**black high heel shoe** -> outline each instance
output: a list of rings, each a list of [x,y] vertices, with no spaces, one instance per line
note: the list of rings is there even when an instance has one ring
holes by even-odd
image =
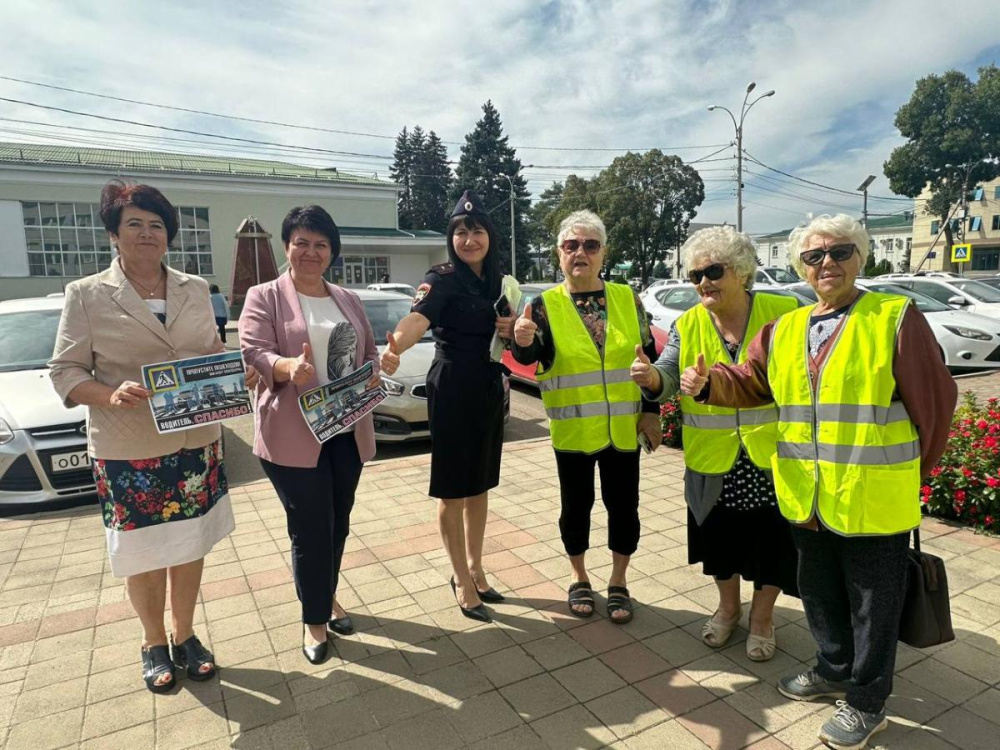
[[[345,636],[352,635],[355,631],[352,619],[349,614],[341,618],[335,618],[328,621],[328,629],[338,635]]]
[[[309,662],[314,665],[322,664],[327,659],[328,653],[328,641],[324,640],[322,643],[312,646],[305,645],[306,624],[303,624],[303,638],[302,653]]]
[[[460,610],[465,617],[484,623],[491,623],[492,619],[484,604],[481,603],[475,607],[469,608],[464,607],[459,603]],[[457,595],[456,584],[453,576],[450,580],[451,589],[458,602]]]

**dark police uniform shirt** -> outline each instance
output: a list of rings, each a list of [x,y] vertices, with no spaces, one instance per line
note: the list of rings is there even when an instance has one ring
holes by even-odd
[[[489,361],[489,347],[495,328],[496,313],[485,283],[470,271],[457,269],[450,263],[443,263],[430,269],[419,287],[411,309],[427,318],[431,324],[433,337],[436,343],[436,357],[454,361],[468,360],[485,362]]]

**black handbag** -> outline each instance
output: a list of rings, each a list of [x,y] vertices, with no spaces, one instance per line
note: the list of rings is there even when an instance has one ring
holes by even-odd
[[[946,572],[942,558],[920,551],[919,528],[912,531],[914,548],[908,549],[908,580],[900,623],[899,640],[908,645],[917,648],[926,648],[955,640],[952,624]]]

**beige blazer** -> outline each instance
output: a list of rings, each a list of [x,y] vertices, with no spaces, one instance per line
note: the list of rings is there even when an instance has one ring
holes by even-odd
[[[162,324],[128,282],[116,257],[106,271],[72,282],[65,289],[65,301],[52,360],[49,364],[52,383],[67,407],[75,405],[68,395],[77,386],[92,379],[116,389],[125,380],[142,383],[140,366],[218,352],[223,348],[217,332],[207,284],[203,279],[167,268],[166,325]],[[185,448],[199,448],[219,439],[221,432],[218,423],[163,435],[157,433],[148,403],[132,409],[90,406],[88,422],[88,448],[92,457],[103,459],[136,459],[164,456]]]

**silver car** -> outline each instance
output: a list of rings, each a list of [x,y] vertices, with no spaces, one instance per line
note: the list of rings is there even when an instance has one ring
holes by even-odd
[[[376,440],[382,442],[395,442],[430,437],[429,429],[426,378],[434,356],[434,343],[429,330],[421,340],[401,355],[400,366],[391,377],[383,376],[383,384],[390,396],[376,407],[373,413]],[[355,290],[363,304],[377,342],[385,342],[386,333],[394,330],[399,321],[409,313],[412,301],[409,297],[390,292],[363,290]],[[509,419],[509,381],[505,374],[503,378],[504,398],[504,420]],[[384,343],[379,348],[380,353],[386,348]]]
[[[51,357],[64,300],[61,296],[0,302],[0,506],[38,504],[96,494],[86,442],[86,409],[80,405],[67,410],[53,389],[46,364]]]

